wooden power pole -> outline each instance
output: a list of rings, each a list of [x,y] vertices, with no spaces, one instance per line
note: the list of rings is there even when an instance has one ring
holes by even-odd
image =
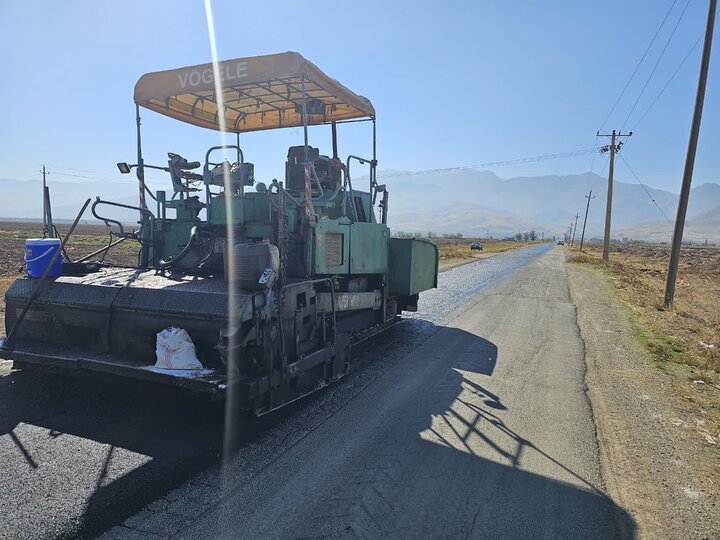
[[[610,135],[601,135],[598,131],[597,136],[604,136],[611,137],[611,144],[604,146],[601,150],[602,153],[610,151],[610,156],[608,182],[608,187],[604,236],[603,251],[603,261],[606,265],[609,261],[609,249],[611,226],[611,218],[613,190],[614,162],[616,152],[621,148],[622,142],[616,144],[617,139],[621,137],[627,137],[632,136],[632,132],[625,134],[620,133],[613,130]]]
[[[666,307],[672,306],[674,296],[680,252],[695,161],[696,152],[703,109],[714,27],[715,14],[717,6],[717,0],[710,0],[706,27],[704,44],[692,123],[684,170],[681,190],[675,223],[669,266],[665,290],[664,301]]]
[[[588,199],[586,209],[581,236],[580,247],[580,251],[582,251],[587,220],[589,209],[590,199],[595,198],[592,194],[592,188],[591,188],[588,195],[584,197]]]
[[[577,228],[577,222],[580,214],[578,213],[576,213],[574,225],[572,235],[571,242],[571,246],[573,246]]]

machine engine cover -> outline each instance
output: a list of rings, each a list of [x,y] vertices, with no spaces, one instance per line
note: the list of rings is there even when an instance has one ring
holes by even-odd
[[[238,283],[239,288],[245,290],[256,290],[272,286],[272,279],[261,280],[266,270],[271,270],[271,274],[277,275],[279,268],[279,251],[277,246],[267,243],[256,243],[252,244],[237,244],[234,249],[235,271],[235,279]],[[224,255],[225,263],[225,274],[227,279],[231,279],[228,261],[230,256],[226,246]]]

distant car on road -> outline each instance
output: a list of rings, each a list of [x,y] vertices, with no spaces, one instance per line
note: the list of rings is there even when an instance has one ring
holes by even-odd
[[[475,242],[471,244],[471,250],[477,250],[481,251],[483,250],[483,246],[481,243]]]
[[[563,240],[559,240],[555,243],[558,245],[564,245],[564,241]]]

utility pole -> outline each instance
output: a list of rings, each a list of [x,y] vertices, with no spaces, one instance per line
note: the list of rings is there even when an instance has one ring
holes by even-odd
[[[586,209],[581,236],[580,247],[580,253],[582,250],[587,220],[589,209],[590,199],[595,198],[592,194],[592,189],[591,187],[589,194],[584,197],[588,199]]]
[[[703,108],[711,50],[717,0],[710,0],[705,35],[698,85],[690,135],[677,214],[674,227],[674,232],[664,298],[665,307],[669,307],[673,304],[678,265],[690,191]]]
[[[580,214],[578,213],[576,213],[574,226],[572,236],[571,242],[571,246],[575,245],[574,244],[574,239],[576,234],[577,224],[578,219]]]
[[[610,135],[601,135],[598,131],[596,136],[602,136],[611,137],[611,144],[605,146],[601,149],[601,153],[610,152],[607,201],[606,212],[606,217],[604,234],[603,255],[603,262],[608,265],[609,259],[609,249],[611,225],[612,200],[613,194],[614,161],[616,152],[619,151],[623,143],[616,144],[616,140],[621,137],[627,137],[632,136],[632,132],[625,134],[620,133],[613,130]]]
[[[42,209],[43,217],[43,235],[47,234],[47,216],[46,193],[46,168],[43,164],[42,173],[42,200],[43,204]]]

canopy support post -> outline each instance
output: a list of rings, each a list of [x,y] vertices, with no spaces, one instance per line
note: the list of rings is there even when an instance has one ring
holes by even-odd
[[[372,161],[370,165],[371,168],[370,173],[370,185],[371,201],[374,201],[373,192],[374,188],[377,186],[376,175],[377,156],[376,155],[376,120],[374,116],[372,118]],[[369,210],[372,211],[372,208]]]
[[[236,132],[236,136],[237,156],[237,161],[238,163],[242,162],[241,156],[240,145],[240,132]]]
[[[137,174],[139,190],[139,208],[147,210],[145,195],[144,167],[144,163],[142,155],[141,134],[141,124],[140,107],[136,103],[136,120],[137,142]],[[150,259],[150,244],[154,231],[151,230],[151,225],[146,212],[140,211],[141,237],[141,246],[139,260],[139,267],[147,267]]]
[[[337,136],[337,131],[336,122],[332,121],[331,125],[332,139],[332,143],[333,159],[338,159]]]
[[[308,140],[308,134],[307,111],[307,100],[305,84],[305,79],[304,74],[301,78],[302,109],[302,116],[304,136],[304,142],[305,162],[307,163],[309,159]]]
[[[136,121],[137,143],[137,176],[139,183],[139,206],[144,209],[147,208],[145,199],[144,166],[141,144],[141,126],[140,107],[136,103]],[[142,211],[141,213],[141,219],[142,217]]]

